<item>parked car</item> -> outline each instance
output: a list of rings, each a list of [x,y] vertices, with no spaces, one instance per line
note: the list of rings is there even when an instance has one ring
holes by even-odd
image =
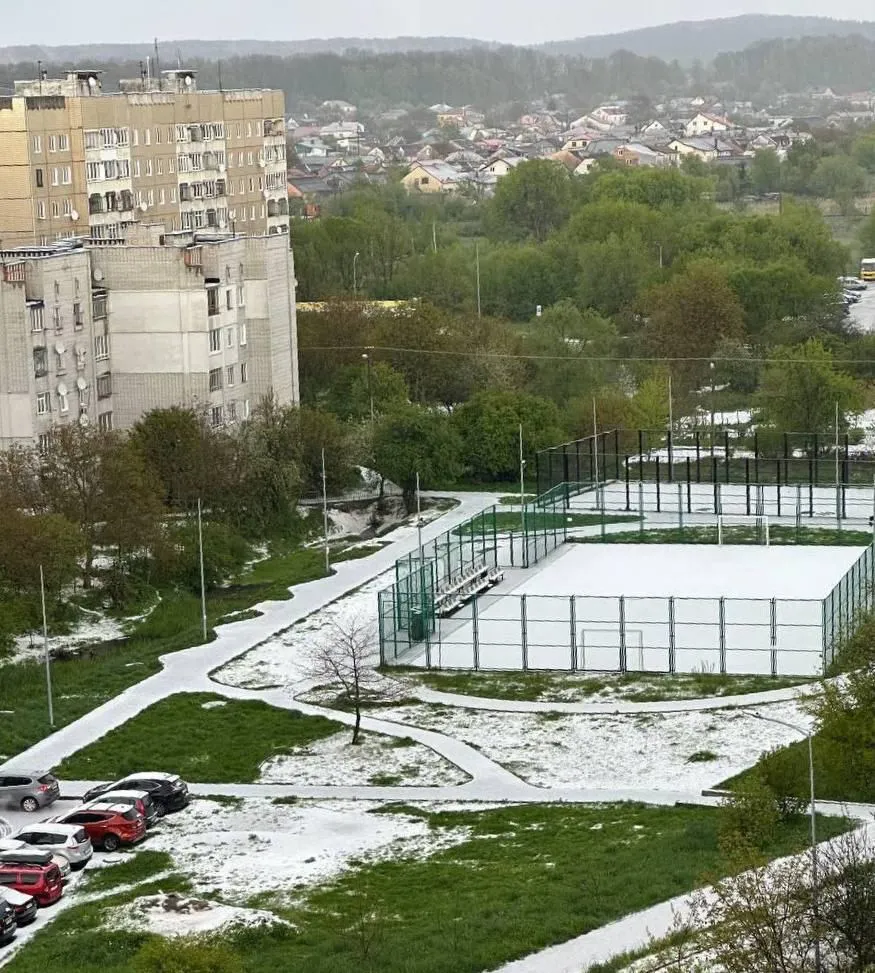
[[[159,818],[157,809],[150,793],[144,790],[113,790],[102,795],[98,800],[102,802],[108,802],[116,804],[123,804],[134,807],[138,810],[145,820],[147,828],[154,826]]]
[[[33,848],[15,838],[0,839],[0,860],[19,861],[39,861],[44,853],[43,849]],[[65,882],[70,878],[71,868],[69,858],[45,848],[45,852],[49,854],[61,873],[62,880]]]
[[[161,772],[143,772],[129,775],[115,782],[100,785],[86,792],[84,800],[89,801],[101,797],[110,792],[121,790],[147,790],[152,798],[159,818],[169,812],[181,810],[190,803],[189,787],[179,776]]]
[[[73,870],[79,870],[85,867],[93,853],[92,843],[85,829],[79,825],[48,822],[44,822],[18,830],[13,839],[40,850],[48,850],[55,854],[65,857]]]
[[[7,772],[0,775],[0,803],[20,807],[23,811],[34,812],[55,802],[60,796],[59,781],[50,772],[30,772],[24,771],[16,773]]]
[[[17,929],[17,924],[15,914],[13,907],[2,898],[0,898],[0,945],[6,945],[14,939]]]
[[[23,926],[28,924],[36,918],[37,908],[37,902],[33,895],[20,892],[8,886],[0,886],[0,900],[4,901],[12,908],[17,926]]]
[[[842,285],[843,289],[851,291],[861,291],[866,290],[868,286],[866,282],[857,277],[852,276],[838,277],[838,282]]]
[[[125,805],[95,802],[89,804],[52,819],[53,822],[82,826],[87,833],[94,847],[98,847],[108,852],[115,851],[121,844],[134,844],[144,838],[146,830],[145,819],[135,808]]]
[[[853,304],[859,303],[861,299],[860,295],[852,290],[844,290],[843,293],[844,299],[850,303]]]
[[[40,861],[27,863],[4,861],[0,860],[0,886],[4,886],[34,897],[41,908],[59,900],[63,893],[63,883],[60,871],[49,852],[44,852]]]

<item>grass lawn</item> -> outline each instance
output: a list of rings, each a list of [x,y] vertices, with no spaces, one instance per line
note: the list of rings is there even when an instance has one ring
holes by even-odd
[[[625,531],[600,536],[568,538],[570,543],[647,544],[718,544],[718,530],[716,526],[697,526],[678,528],[650,527],[643,530]],[[798,529],[792,526],[770,524],[769,531],[770,545],[798,545],[851,546],[868,547],[872,542],[872,531],[840,530],[830,528],[802,527]],[[759,543],[756,527],[739,526],[724,527],[724,543],[730,544]]]
[[[498,500],[499,504],[509,506],[514,506],[519,505],[520,501],[519,493],[500,496]],[[530,502],[536,498],[536,494],[530,493],[525,493],[524,496],[525,502]]]
[[[211,693],[184,693],[168,697],[149,707],[132,719],[66,759],[56,770],[61,778],[82,780],[115,779],[147,766],[178,774],[188,781],[216,783],[247,783],[257,781],[261,764],[270,757],[334,734],[345,728],[342,724],[317,716],[310,716],[274,707],[259,701],[227,700]],[[222,702],[226,705],[204,708],[203,703]]]
[[[377,862],[345,874],[333,885],[316,890],[297,907],[282,907],[282,892],[259,896],[252,904],[273,908],[297,926],[297,934],[281,928],[253,929],[225,937],[245,973],[281,970],[285,973],[336,973],[353,969],[367,973],[477,973],[599,927],[620,917],[697,887],[722,870],[718,841],[719,808],[651,808],[629,804],[593,807],[566,805],[528,805],[477,812],[455,811],[432,813],[396,807],[395,812],[416,814],[427,819],[433,828],[468,828],[468,839],[431,857]],[[95,905],[83,905],[64,912],[7,965],[11,973],[128,973],[145,936],[100,927]],[[778,856],[807,847],[807,818],[785,826],[769,853]],[[848,827],[840,819],[825,819],[819,823],[824,839]]]
[[[639,520],[638,515],[589,513],[562,514],[548,511],[533,512],[526,511],[526,527],[528,531],[556,529],[605,524],[635,522]],[[495,529],[499,532],[522,529],[522,512],[502,511],[495,514]],[[470,533],[472,529],[480,530],[482,525],[482,529],[488,532],[492,530],[492,519],[487,513],[482,518],[478,517],[473,526],[469,521],[453,531],[457,534]]]
[[[52,661],[55,727],[67,725],[115,695],[159,670],[159,656],[202,643],[200,599],[187,592],[163,592],[163,598],[150,615],[132,629],[129,638],[95,645],[75,658]],[[324,577],[324,550],[315,548],[296,549],[259,562],[232,584],[207,594],[208,625],[212,627],[233,612],[244,612],[260,601],[289,598],[287,587]],[[1,665],[2,709],[14,710],[11,714],[0,713],[0,761],[24,750],[50,733],[47,716],[44,666],[39,660]],[[367,546],[334,553],[334,561],[368,556],[373,550]]]
[[[424,672],[420,669],[410,669],[406,672],[433,690],[496,699],[553,702],[583,701],[598,696],[600,700],[613,699],[634,702],[652,702],[666,700],[749,694],[804,684],[811,679],[757,675],[737,676],[712,673],[667,674],[629,673],[621,675],[579,675],[538,672]],[[399,669],[392,667],[392,673],[396,675]]]

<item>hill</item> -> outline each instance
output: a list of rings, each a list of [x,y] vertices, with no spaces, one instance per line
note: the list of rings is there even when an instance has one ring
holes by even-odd
[[[707,64],[722,52],[739,51],[759,42],[777,39],[858,35],[875,40],[875,22],[831,19],[833,18],[751,14],[727,18],[679,22],[611,34],[589,36],[571,40],[550,42],[540,46],[549,53],[593,57],[606,57],[618,50],[626,50],[641,56],[690,64],[697,60]]]

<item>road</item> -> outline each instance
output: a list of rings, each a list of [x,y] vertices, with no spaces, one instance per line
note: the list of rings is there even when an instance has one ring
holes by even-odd
[[[861,298],[860,302],[852,306],[849,319],[854,329],[860,332],[869,333],[875,332],[875,285],[871,284],[867,290],[860,293]]]

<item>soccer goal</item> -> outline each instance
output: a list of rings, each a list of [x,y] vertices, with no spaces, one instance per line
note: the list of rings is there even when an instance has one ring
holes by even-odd
[[[735,514],[721,514],[717,515],[718,539],[718,545],[734,542],[727,538],[726,531],[731,527],[739,527],[745,529],[744,534],[753,533],[753,543],[770,546],[770,533],[768,516],[764,514],[753,515]]]

